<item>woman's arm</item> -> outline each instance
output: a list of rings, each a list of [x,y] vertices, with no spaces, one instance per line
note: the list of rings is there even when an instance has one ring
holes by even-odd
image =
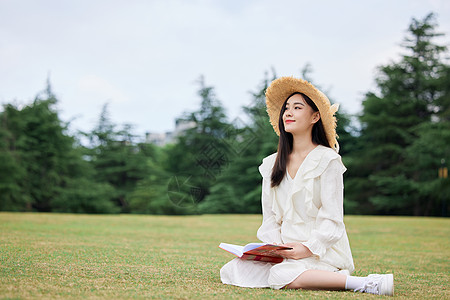
[[[320,178],[321,206],[318,212],[315,223],[314,228],[308,241],[303,243],[313,254],[319,257],[323,256],[328,248],[332,246],[341,239],[345,231],[345,226],[343,220],[343,173],[345,169],[339,159],[334,159],[329,164],[327,168],[322,174]]]
[[[257,232],[257,236],[260,241],[267,243],[281,243],[281,223],[277,222],[275,214],[272,209],[272,202],[273,204],[272,194],[270,188],[270,183],[268,178],[263,178],[262,187],[262,194],[261,199],[262,205],[263,221],[260,227]]]

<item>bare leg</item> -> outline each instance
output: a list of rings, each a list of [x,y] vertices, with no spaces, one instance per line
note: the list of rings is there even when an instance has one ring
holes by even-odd
[[[292,282],[285,287],[291,289],[299,289],[322,290],[344,290],[346,282],[347,275],[337,273],[329,271],[317,270],[307,270],[299,276]]]

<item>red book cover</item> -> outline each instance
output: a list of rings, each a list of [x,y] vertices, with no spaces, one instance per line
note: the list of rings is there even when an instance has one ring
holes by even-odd
[[[241,259],[258,261],[276,263],[281,263],[284,258],[278,254],[273,251],[277,250],[289,250],[293,248],[278,245],[261,243],[251,243],[244,246],[235,245],[233,244],[222,243],[218,246],[222,249],[235,255]]]

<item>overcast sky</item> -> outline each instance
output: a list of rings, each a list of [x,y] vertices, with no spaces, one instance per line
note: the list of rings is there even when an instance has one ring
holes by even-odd
[[[103,105],[108,101],[111,119],[117,124],[132,123],[136,133],[170,131],[174,129],[174,120],[184,112],[198,109],[200,101],[197,80],[203,74],[207,85],[214,87],[218,98],[226,108],[230,120],[242,115],[241,107],[250,104],[251,98],[249,92],[257,89],[267,72],[274,68],[278,76],[292,75],[299,76],[304,65],[310,63],[313,71],[311,77],[327,91],[329,97],[349,113],[359,113],[364,93],[374,89],[374,78],[377,66],[397,60],[402,51],[400,47],[412,18],[422,19],[430,12],[437,13],[438,31],[447,34],[442,43],[450,44],[450,0],[385,0],[345,1],[325,0],[321,1],[227,0],[218,1],[198,0],[96,0],[0,0],[0,103],[28,104],[45,86],[48,75],[59,102],[57,107],[63,120],[72,120],[72,129],[90,130],[95,126]]]

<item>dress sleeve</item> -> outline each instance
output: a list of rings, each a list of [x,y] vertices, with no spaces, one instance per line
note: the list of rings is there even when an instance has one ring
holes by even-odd
[[[274,214],[272,210],[272,202],[270,198],[270,183],[267,178],[263,178],[262,185],[262,191],[261,200],[262,204],[263,222],[266,221],[271,218]]]
[[[262,187],[262,193],[261,200],[262,204],[263,220],[262,224],[258,230],[257,235],[258,239],[265,243],[282,243],[281,236],[281,223],[277,222],[275,214],[272,209],[273,198],[273,194],[271,191],[269,178],[263,178]]]
[[[321,206],[319,209],[311,236],[308,241],[303,243],[315,256],[322,257],[328,249],[341,239],[345,231],[345,226],[343,220],[343,173],[345,172],[345,168],[339,159],[333,159],[320,177]]]

